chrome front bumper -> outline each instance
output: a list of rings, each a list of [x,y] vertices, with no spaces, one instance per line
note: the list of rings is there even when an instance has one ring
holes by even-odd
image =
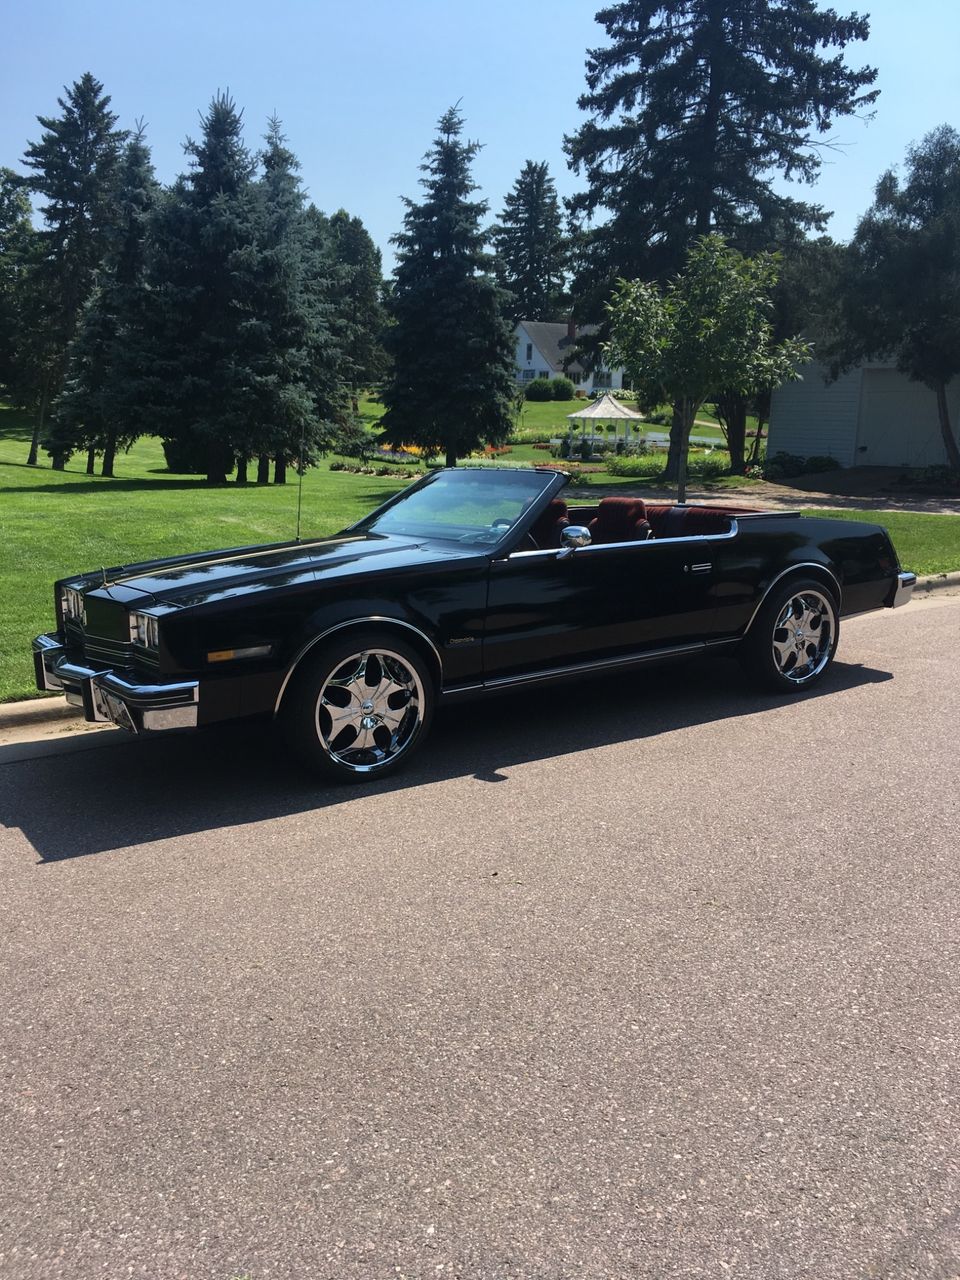
[[[196,727],[198,722],[199,681],[188,681],[148,684],[138,683],[113,670],[92,668],[73,660],[60,640],[56,636],[40,635],[32,643],[37,687],[41,690],[63,692],[70,703],[83,709],[85,719],[92,722],[111,722],[134,733]]]
[[[899,572],[897,583],[887,603],[889,607],[896,608],[906,604],[911,598],[917,579],[917,574],[910,572]]]

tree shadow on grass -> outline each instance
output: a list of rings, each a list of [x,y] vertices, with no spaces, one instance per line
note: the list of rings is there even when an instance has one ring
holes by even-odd
[[[284,486],[239,485],[229,481],[225,484],[209,485],[201,478],[176,476],[164,479],[158,474],[156,479],[134,478],[87,477],[56,483],[15,486],[0,486],[0,494],[49,493],[64,495],[73,494],[89,494],[93,492],[146,492],[161,493],[187,490],[202,493],[230,491],[240,493],[280,489],[295,495],[297,484],[295,479]],[[371,510],[396,494],[396,489],[391,488],[363,495]],[[17,467],[32,471],[38,470],[23,463],[0,462],[0,469],[5,466]]]
[[[307,774],[281,749],[271,724],[230,725],[198,734],[164,735],[133,741],[119,730],[88,736],[54,754],[18,761],[15,748],[0,748],[0,807],[6,825],[20,828],[44,864],[140,845],[348,804],[359,793],[355,787],[326,784]],[[530,762],[619,745],[638,755],[661,733],[763,714],[783,701],[754,692],[733,661],[714,658],[682,667],[582,682],[559,689],[542,689],[441,710],[429,740],[402,773],[364,786],[363,795],[388,797],[424,784],[468,778],[496,784],[508,781],[503,771]],[[893,679],[889,672],[836,662],[822,682],[797,700],[828,699],[840,692]]]
[[[46,484],[0,487],[0,493],[25,493],[86,494],[99,491],[152,491],[156,492],[186,490],[205,492],[226,488],[231,486],[210,486],[196,479],[186,479],[154,480],[130,478],[116,479],[98,476],[80,480]],[[2,464],[17,466],[26,466],[26,464]],[[26,468],[32,471],[36,468]]]

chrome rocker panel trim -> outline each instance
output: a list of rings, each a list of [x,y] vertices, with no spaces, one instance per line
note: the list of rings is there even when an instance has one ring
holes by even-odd
[[[197,680],[141,683],[111,669],[101,670],[81,664],[70,658],[65,646],[56,636],[41,635],[32,642],[38,687],[64,693],[69,703],[83,709],[85,720],[96,723],[113,723],[134,733],[196,727],[198,723],[199,684]]]
[[[736,646],[740,642],[738,637],[690,643],[539,670],[467,685],[454,686],[441,691],[441,701],[446,702],[483,693],[491,693],[523,685],[562,681],[592,674],[599,674],[713,652]]]

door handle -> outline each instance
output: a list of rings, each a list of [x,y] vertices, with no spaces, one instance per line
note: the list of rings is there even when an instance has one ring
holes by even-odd
[[[712,569],[712,563],[708,562],[697,563],[685,565],[685,572],[694,573],[709,573]]]

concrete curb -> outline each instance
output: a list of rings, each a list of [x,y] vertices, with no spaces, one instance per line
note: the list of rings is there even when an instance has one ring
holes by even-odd
[[[930,592],[935,590],[953,587],[960,588],[960,571],[950,571],[944,573],[924,576],[918,579],[915,590]]]
[[[33,737],[34,729],[39,737],[66,730],[113,728],[109,725],[88,725],[82,718],[82,712],[77,708],[67,705],[59,695],[0,704],[0,746],[15,741],[25,741]],[[960,570],[919,577],[914,591],[928,593],[949,588],[960,590]]]

